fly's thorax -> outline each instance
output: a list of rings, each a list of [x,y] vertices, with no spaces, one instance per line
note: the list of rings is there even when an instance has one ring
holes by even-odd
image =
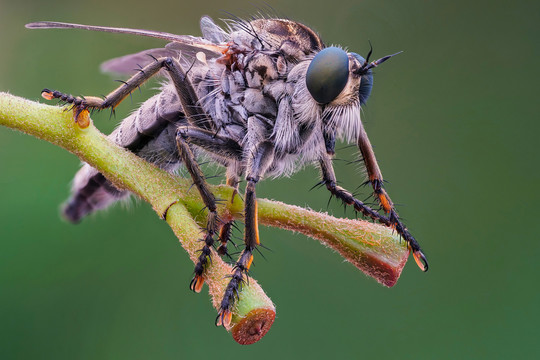
[[[231,33],[231,44],[222,58],[207,63],[212,70],[199,85],[200,89],[204,88],[203,99],[205,108],[223,132],[230,132],[234,127],[237,141],[244,143],[246,137],[241,138],[242,133],[248,134],[247,118],[253,118],[265,125],[265,131],[261,130],[264,137],[272,140],[276,150],[276,161],[269,172],[276,176],[289,173],[298,166],[318,158],[325,149],[323,132],[330,126],[336,127],[335,132],[341,134],[351,128],[350,122],[338,120],[342,117],[352,118],[342,112],[337,116],[338,108],[343,108],[348,103],[358,103],[358,96],[354,97],[353,92],[358,89],[360,80],[348,81],[341,94],[330,104],[321,104],[315,100],[306,85],[306,72],[314,56],[323,45],[317,35],[311,30],[303,25],[286,20],[272,19],[253,20],[249,25],[250,32],[243,27]],[[355,59],[348,60],[350,67],[357,66]],[[324,111],[328,107],[335,111]],[[328,121],[324,122],[325,115]]]
[[[269,124],[273,124],[277,115],[277,105],[275,99],[268,95],[263,93],[260,89],[249,88],[245,90],[245,94],[243,104],[249,115],[258,115],[266,118]]]
[[[232,42],[250,49],[259,50],[278,50],[289,58],[298,60],[316,50],[324,47],[320,38],[313,30],[302,24],[292,21],[284,19],[256,19],[250,22],[232,24],[234,31],[231,35]]]
[[[280,73],[278,69],[278,65],[277,61],[280,56],[274,53],[265,53],[257,51],[245,59],[245,76],[248,88],[262,88],[264,85],[276,80],[280,77]],[[287,74],[283,73],[282,76]]]

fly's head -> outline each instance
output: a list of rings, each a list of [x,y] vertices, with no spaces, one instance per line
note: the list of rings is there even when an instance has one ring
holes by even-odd
[[[342,106],[354,103],[361,105],[365,103],[371,91],[373,80],[371,70],[364,65],[368,62],[359,55],[355,53],[351,53],[347,54],[344,50],[336,47],[328,47],[318,53],[311,61],[306,73],[306,85],[311,95],[316,102],[322,105]]]
[[[329,47],[317,53],[308,66],[305,76],[305,84],[312,98],[322,109],[322,116],[326,131],[330,133],[336,133],[338,137],[347,139],[347,141],[356,140],[361,127],[360,118],[360,109],[366,102],[370,95],[373,84],[373,78],[372,69],[396,54],[387,56],[369,63],[370,51],[366,59],[355,53],[348,53],[337,47]]]

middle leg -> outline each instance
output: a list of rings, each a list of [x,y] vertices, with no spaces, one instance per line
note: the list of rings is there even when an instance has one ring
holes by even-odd
[[[204,281],[203,275],[208,264],[211,259],[211,249],[214,243],[214,236],[218,227],[218,219],[216,201],[205,180],[202,172],[185,138],[179,132],[177,135],[177,144],[180,156],[184,165],[190,174],[194,183],[198,190],[208,211],[204,238],[202,240],[204,243],[196,265],[194,271],[194,276],[190,284],[190,288],[197,293],[201,291]]]
[[[202,129],[191,126],[183,126],[178,128],[178,133],[191,144],[197,146],[209,153],[215,158],[219,159],[223,164],[227,166],[227,177],[226,184],[235,189],[232,196],[231,203],[238,192],[239,176],[242,172],[241,164],[243,151],[240,145],[234,140],[230,138],[216,134],[207,130]],[[230,239],[234,221],[229,221],[222,224],[219,234],[220,245],[217,250],[218,254],[222,256],[226,255],[230,257],[228,253],[227,246]]]
[[[258,219],[256,193],[255,190],[257,182],[261,179],[271,164],[274,158],[274,146],[268,141],[262,141],[251,148],[251,151],[247,152],[249,155],[246,178],[247,182],[244,200],[244,217],[245,227],[244,238],[245,248],[236,263],[230,281],[225,290],[218,315],[216,319],[216,325],[227,327],[229,326],[232,318],[232,309],[235,299],[239,299],[239,291],[244,282],[253,260],[253,252],[260,243],[258,228]]]
[[[220,230],[219,237],[220,243],[221,243],[217,250],[218,254],[222,256],[226,256],[231,259],[231,257],[229,254],[227,246],[231,238],[232,230],[234,223],[234,219],[223,224]],[[228,169],[226,184],[234,188],[233,194],[230,201],[233,202],[236,195],[238,191],[238,186],[239,182],[237,174],[238,172],[236,166],[232,166],[232,167]]]

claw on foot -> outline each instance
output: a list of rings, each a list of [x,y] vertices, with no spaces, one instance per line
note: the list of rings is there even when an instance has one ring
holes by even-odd
[[[53,100],[54,98],[53,92],[47,89],[44,89],[41,94],[42,97],[47,100]]]
[[[428,271],[429,266],[427,260],[427,259],[423,253],[419,250],[414,250],[413,252],[413,256],[417,264],[421,270],[425,272]]]
[[[75,122],[79,125],[79,127],[83,129],[87,128],[90,124],[90,116],[89,111],[85,108],[78,108],[74,110],[74,118]]]
[[[230,326],[232,318],[232,312],[229,310],[224,309],[220,309],[220,310],[216,319],[216,326],[224,326],[226,329]]]
[[[190,289],[195,292],[198,293],[201,291],[205,281],[203,277],[200,275],[195,275],[190,284]]]

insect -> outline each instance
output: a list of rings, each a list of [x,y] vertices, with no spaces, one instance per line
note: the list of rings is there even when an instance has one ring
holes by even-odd
[[[237,189],[241,180],[245,180],[244,248],[237,260],[221,302],[215,325],[230,325],[232,306],[253,260],[253,252],[260,243],[258,231],[256,185],[264,177],[289,175],[309,163],[320,166],[321,182],[331,194],[366,217],[391,227],[407,242],[419,267],[426,272],[428,268],[427,260],[418,243],[401,221],[383,185],[383,178],[360,117],[360,111],[370,95],[373,83],[372,69],[394,56],[389,55],[370,62],[371,49],[366,58],[338,47],[326,47],[318,35],[304,24],[284,19],[258,18],[247,21],[236,19],[225,21],[225,27],[220,27],[208,16],[201,18],[202,38],[146,30],[93,26],[54,22],[27,23],[28,28],[72,28],[147,36],[170,41],[164,48],[148,50],[107,61],[103,65],[104,70],[133,75],[105,97],[76,97],[57,91],[43,90],[42,95],[49,100],[57,98],[72,105],[76,111],[113,109],[137,87],[156,74],[165,73],[169,80],[159,93],[145,102],[109,136],[113,141],[166,170],[173,171],[182,165],[187,169],[208,211],[202,247],[190,286],[193,291],[200,292],[204,283],[204,273],[211,256],[211,248],[219,241],[218,253],[225,256],[231,233],[232,222],[222,223],[218,216],[215,199],[196,160],[202,153],[226,168],[226,183]],[[64,210],[65,216],[73,222],[128,195],[126,191],[117,189],[105,177],[86,164],[75,176],[72,194]],[[382,213],[369,207],[337,184],[333,166],[336,138],[357,144],[367,171],[368,180]]]

